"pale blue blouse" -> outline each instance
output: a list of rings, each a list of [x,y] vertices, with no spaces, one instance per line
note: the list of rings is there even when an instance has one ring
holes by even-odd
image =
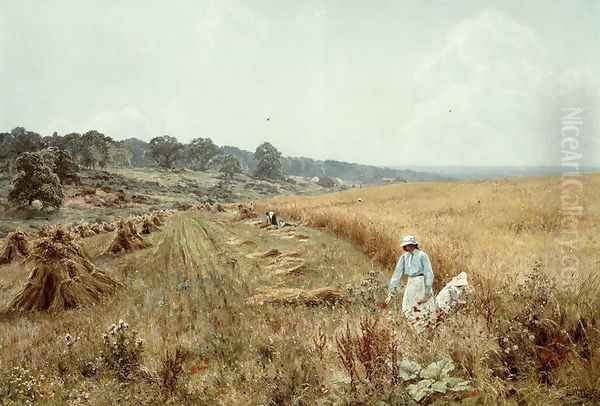
[[[419,249],[415,249],[412,253],[406,252],[400,256],[389,284],[389,294],[393,297],[403,274],[409,277],[420,276],[420,275],[424,276],[425,293],[427,294],[431,293],[434,276],[432,269],[430,260],[427,254],[423,251]]]

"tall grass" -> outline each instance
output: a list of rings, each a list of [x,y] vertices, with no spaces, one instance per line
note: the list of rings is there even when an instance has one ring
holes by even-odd
[[[480,182],[426,184],[407,184],[354,190],[324,196],[299,198],[289,197],[275,198],[258,205],[259,211],[274,210],[282,216],[312,227],[321,228],[354,242],[375,262],[383,266],[389,277],[400,253],[399,240],[403,234],[415,234],[430,257],[436,275],[434,289],[439,289],[451,278],[463,270],[469,274],[472,290],[467,307],[436,330],[426,341],[436,349],[429,348],[423,353],[433,357],[435,352],[448,352],[477,383],[485,398],[494,402],[513,400],[535,404],[549,404],[567,401],[600,401],[600,377],[597,371],[600,353],[600,279],[597,275],[600,243],[596,238],[600,217],[600,175],[583,177],[587,213],[579,219],[577,248],[580,264],[577,274],[566,273],[557,241],[561,233],[560,178],[537,178]]]

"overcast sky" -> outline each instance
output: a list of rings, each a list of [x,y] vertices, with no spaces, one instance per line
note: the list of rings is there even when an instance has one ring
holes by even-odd
[[[2,0],[0,4],[0,131],[22,126],[46,134],[98,129],[117,139],[136,137],[147,140],[166,133],[186,142],[196,137],[210,137],[219,145],[227,144],[253,150],[262,141],[270,141],[286,155],[327,158],[382,165],[560,165],[560,107],[578,106],[585,109],[581,140],[582,164],[600,164],[600,1],[448,0],[389,1],[343,0],[172,0],[93,0]]]

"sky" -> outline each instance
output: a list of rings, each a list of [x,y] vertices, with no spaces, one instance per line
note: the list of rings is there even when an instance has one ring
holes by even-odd
[[[175,0],[171,1],[133,0],[1,0],[0,5],[0,131],[22,126],[45,135],[97,129],[116,139],[135,137],[146,140],[166,134],[185,142],[197,137],[211,137],[218,145],[232,145],[251,150],[264,141],[270,141],[286,155],[339,160],[387,166],[420,165],[561,165],[561,108],[583,108],[578,148],[581,165],[600,165],[600,0],[523,1],[447,0],[360,0]]]

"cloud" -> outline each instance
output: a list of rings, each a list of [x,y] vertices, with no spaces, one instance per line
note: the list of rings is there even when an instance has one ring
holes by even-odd
[[[415,99],[413,118],[399,129],[400,137],[405,148],[415,153],[415,157],[429,156],[435,164],[476,164],[483,165],[493,162],[509,164],[527,163],[540,164],[546,157],[530,153],[544,144],[544,135],[542,130],[553,73],[552,63],[545,51],[542,41],[533,29],[514,20],[506,13],[491,9],[482,12],[457,24],[449,33],[443,46],[424,60],[416,70],[414,77]]]

